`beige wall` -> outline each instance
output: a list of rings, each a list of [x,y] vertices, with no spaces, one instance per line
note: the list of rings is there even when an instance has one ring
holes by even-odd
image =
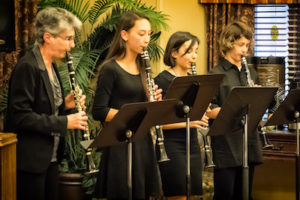
[[[198,58],[196,63],[197,69],[198,74],[205,74],[207,71],[207,57],[206,32],[206,23],[204,11],[204,7],[202,5],[198,4],[198,0],[143,0],[147,5],[151,5],[157,8],[157,10],[161,11],[165,14],[169,15],[169,21],[166,23],[170,26],[168,31],[163,31],[160,41],[160,44],[164,49],[171,34],[177,31],[188,31],[197,36],[200,40],[200,44],[198,52]],[[156,74],[164,69],[165,67],[162,62],[158,63],[153,63],[153,70],[154,74]]]
[[[200,40],[200,44],[198,52],[198,58],[196,63],[197,69],[198,74],[205,74],[207,71],[207,57],[206,32],[206,23],[204,11],[204,7],[198,3],[198,0],[142,0],[146,5],[155,7],[159,11],[161,11],[165,14],[169,15],[169,21],[167,21],[169,28],[167,31],[163,31],[161,37],[159,41],[160,46],[164,49],[171,34],[177,31],[188,31],[197,36]],[[152,63],[152,69],[154,73],[154,77],[165,68],[161,57],[160,62]],[[94,2],[94,0],[89,0],[91,6]],[[87,30],[89,30],[91,26],[86,26]]]

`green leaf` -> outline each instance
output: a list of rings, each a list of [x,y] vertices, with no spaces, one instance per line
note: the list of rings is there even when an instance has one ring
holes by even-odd
[[[79,18],[84,24],[82,31],[77,31],[75,40],[76,48],[72,50],[73,64],[75,71],[76,82],[83,91],[86,96],[86,104],[87,108],[86,112],[89,118],[88,122],[91,136],[94,137],[101,131],[101,124],[93,119],[91,114],[97,78],[95,74],[97,66],[102,62],[106,55],[116,30],[119,20],[123,13],[132,10],[142,13],[147,16],[150,20],[152,30],[150,42],[148,48],[150,58],[157,61],[163,53],[163,49],[157,44],[159,38],[162,30],[167,30],[167,24],[168,16],[157,10],[152,6],[148,6],[140,0],[95,0],[93,4],[86,0],[40,0],[38,4],[38,10],[50,6],[55,6],[63,8],[71,12]],[[82,133],[78,130],[68,130],[66,137],[66,144],[65,159],[61,166],[61,170],[67,172],[85,172],[87,168],[86,156],[85,151],[79,143],[83,138]],[[58,68],[63,84],[65,94],[69,94],[70,88],[68,69],[65,62],[58,62]],[[87,193],[93,193],[95,182],[95,178],[90,176],[85,176],[83,185],[86,189]],[[7,95],[2,90],[0,102],[0,109],[5,108]],[[93,150],[92,155],[97,167],[100,161],[100,153]]]
[[[97,21],[100,16],[107,11],[115,1],[113,0],[96,0],[94,4],[89,11],[89,20],[90,24],[94,25]]]
[[[63,8],[71,12],[76,16],[84,23],[88,18],[89,1],[81,0],[69,0],[71,1],[63,0],[42,0],[38,5],[38,9],[40,10],[47,7],[51,6],[52,7],[58,7]]]

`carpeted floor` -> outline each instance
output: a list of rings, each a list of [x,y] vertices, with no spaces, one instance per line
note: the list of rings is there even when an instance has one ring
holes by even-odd
[[[213,198],[213,189],[214,191],[213,184],[213,170],[212,168],[210,169],[203,170],[202,177],[203,175],[203,195],[202,200],[212,200]]]

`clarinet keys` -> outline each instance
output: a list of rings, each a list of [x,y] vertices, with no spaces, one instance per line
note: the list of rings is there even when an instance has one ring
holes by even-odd
[[[200,139],[198,140],[202,140],[204,144],[204,148],[205,156],[204,164],[206,168],[211,168],[215,167],[215,165],[213,161],[213,152],[212,152],[210,136],[207,135],[209,130],[208,126],[207,128],[203,129],[197,129],[197,131],[199,135]],[[191,65],[191,69],[192,75],[197,75],[196,68],[196,66],[194,62],[192,62]]]
[[[141,55],[145,65],[146,78],[146,82],[149,96],[149,101],[151,102],[155,101],[154,92],[154,81],[151,76],[152,71],[151,70],[148,52],[145,47],[144,49],[143,47],[143,52]],[[155,136],[157,141],[156,144],[158,149],[158,153],[161,155],[158,155],[159,160],[157,161],[160,162],[168,161],[170,160],[168,157],[165,149],[164,140],[162,128],[161,126],[156,126],[150,129],[151,134]]]
[[[72,57],[71,56],[69,52],[66,52],[66,56],[67,64],[69,75],[69,79],[70,85],[74,95],[75,105],[76,108],[78,112],[80,112],[84,110],[81,105],[80,98],[80,88],[78,84],[76,82],[75,75],[75,71],[73,67]],[[86,172],[86,174],[90,174],[98,172],[100,170],[97,170],[92,155],[92,148],[89,148],[90,144],[94,141],[90,139],[90,135],[89,128],[87,125],[86,129],[83,134],[84,140],[83,139],[80,143],[82,146],[86,151],[86,155],[88,163],[88,170],[90,171]]]

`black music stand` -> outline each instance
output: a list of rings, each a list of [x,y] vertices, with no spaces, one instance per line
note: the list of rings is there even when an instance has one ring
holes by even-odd
[[[211,101],[213,97],[216,93],[221,82],[224,76],[223,74],[217,74],[213,75],[195,75],[191,76],[177,77],[173,80],[165,94],[164,99],[172,99],[176,98],[182,102],[177,106],[177,115],[179,118],[180,122],[186,122],[186,161],[187,165],[186,170],[186,192],[187,200],[189,200],[190,196],[191,183],[190,176],[190,120],[201,120]]]
[[[299,152],[299,128],[298,124],[299,122],[300,102],[300,89],[295,89],[290,91],[288,95],[265,125],[266,126],[274,125],[278,125],[290,123],[296,123],[296,138],[297,142],[296,151],[296,163],[295,161],[296,169],[296,182],[295,180],[296,186],[296,200],[299,200],[299,185],[300,187],[299,180],[299,163],[300,159]]]
[[[172,100],[167,100],[155,102],[146,102],[126,104],[121,107],[121,108],[114,118],[103,128],[99,134],[94,140],[90,147],[106,147],[119,144],[119,143],[126,142],[128,143],[128,199],[131,200],[132,198],[132,143],[141,139],[147,134],[152,126],[160,124],[172,123],[179,120],[176,114],[176,106],[178,103],[178,101],[174,99]]]
[[[276,92],[278,88],[276,87],[234,87],[231,92],[222,106],[220,111],[217,117],[214,121],[211,127],[208,134],[214,136],[234,133],[241,130],[244,126],[243,143],[243,200],[248,200],[249,196],[249,185],[248,152],[248,133],[254,133],[266,109],[271,103]],[[241,124],[242,121],[243,127]]]

